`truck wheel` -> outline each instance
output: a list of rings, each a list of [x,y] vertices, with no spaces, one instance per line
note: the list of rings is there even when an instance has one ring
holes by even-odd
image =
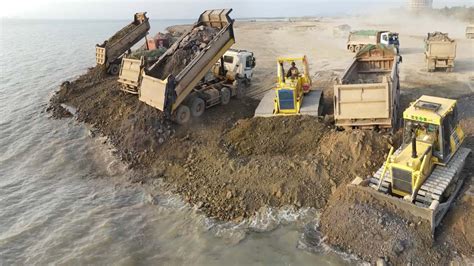
[[[361,47],[361,46],[358,45],[354,47],[354,52],[358,53],[360,51]]]
[[[191,116],[191,112],[189,107],[185,105],[180,105],[176,111],[176,115],[175,120],[178,124],[185,124],[188,122],[189,122]]]
[[[114,75],[118,75],[119,71],[119,65],[115,64],[111,64],[109,67],[108,72],[109,74]]]
[[[202,115],[204,113],[205,109],[205,102],[202,98],[198,97],[195,97],[192,102],[190,107],[191,111],[191,115],[194,117],[198,117]]]
[[[354,53],[355,52],[355,48],[354,45],[350,45],[349,48],[350,51]]]
[[[225,87],[221,89],[221,104],[223,105],[227,105],[230,101],[231,96],[231,92],[229,88]]]

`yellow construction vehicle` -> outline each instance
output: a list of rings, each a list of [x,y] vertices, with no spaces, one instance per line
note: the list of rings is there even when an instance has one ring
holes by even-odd
[[[471,150],[460,146],[464,139],[464,134],[458,123],[457,101],[449,99],[427,96],[423,96],[409,106],[403,113],[404,123],[404,138],[402,146],[397,150],[391,149],[385,163],[370,180],[368,189],[379,198],[388,199],[404,210],[430,221],[432,233],[445,214],[462,185],[462,179],[460,173]]]
[[[274,88],[265,95],[257,108],[255,112],[255,116],[293,115],[299,114],[304,115],[310,115],[317,116],[321,114],[321,107],[320,103],[322,98],[322,90],[312,90],[312,82],[310,77],[307,57],[304,55],[303,56],[287,57],[280,57],[277,61],[277,82]],[[297,68],[299,67],[303,70],[301,71]]]

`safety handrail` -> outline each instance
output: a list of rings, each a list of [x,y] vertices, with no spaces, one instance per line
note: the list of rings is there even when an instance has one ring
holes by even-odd
[[[394,149],[392,146],[389,152],[389,156],[388,154],[387,159],[385,163],[383,171],[382,171],[379,183],[377,187],[377,190],[379,190],[383,182],[388,165],[390,158],[392,155],[394,151]]]

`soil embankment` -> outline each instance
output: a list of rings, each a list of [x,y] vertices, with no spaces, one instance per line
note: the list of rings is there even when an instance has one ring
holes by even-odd
[[[337,132],[331,125],[312,117],[293,117],[251,118],[257,102],[249,98],[242,100],[235,99],[228,105],[209,109],[201,119],[183,127],[179,127],[163,119],[159,111],[140,102],[136,96],[122,92],[115,78],[102,75],[101,68],[94,68],[73,82],[66,82],[52,100],[51,110],[55,116],[63,115],[61,103],[77,108],[77,120],[91,124],[98,133],[108,137],[117,150],[119,156],[135,168],[154,173],[151,178],[163,178],[170,187],[191,203],[198,205],[207,215],[223,220],[240,220],[251,216],[263,206],[280,207],[286,205],[321,208],[325,205],[330,195],[339,185],[349,183],[354,176],[367,176],[375,170],[389,147],[390,138],[380,133],[368,131]],[[151,181],[144,178],[141,182]]]
[[[252,216],[263,206],[279,207],[286,205],[317,208],[322,212],[320,226],[325,242],[345,252],[354,254],[366,261],[374,262],[381,257],[393,264],[445,264],[453,259],[474,257],[473,213],[474,209],[472,182],[474,159],[470,156],[463,172],[466,182],[460,196],[432,238],[426,224],[409,215],[402,214],[392,206],[379,203],[365,193],[345,187],[356,175],[364,178],[374,172],[382,163],[390,144],[397,145],[399,136],[392,138],[379,132],[354,130],[343,132],[335,131],[330,122],[306,117],[252,118],[259,97],[270,88],[274,78],[274,61],[277,56],[291,52],[288,48],[298,46],[311,59],[314,83],[325,92],[325,110],[332,110],[332,81],[350,62],[351,56],[344,48],[345,39],[333,38],[331,28],[343,21],[331,21],[271,22],[236,22],[236,33],[243,41],[235,47],[254,51],[258,62],[248,95],[255,98],[233,99],[228,106],[217,106],[207,110],[203,116],[185,126],[178,126],[164,120],[160,112],[139,101],[137,96],[121,92],[115,77],[105,76],[100,68],[94,68],[74,81],[64,83],[51,101],[50,109],[55,117],[71,116],[60,104],[75,106],[77,119],[93,126],[93,133],[105,135],[117,150],[117,155],[135,169],[141,169],[147,174],[133,182],[152,183],[157,179],[163,179],[169,188],[210,216],[222,220],[239,220]],[[473,102],[472,94],[472,55],[466,53],[470,47],[467,40],[458,40],[457,66],[453,73],[427,73],[424,69],[422,42],[426,32],[418,32],[409,27],[402,27],[398,18],[394,25],[385,24],[380,27],[398,30],[403,38],[403,62],[400,73],[402,110],[411,101],[424,94],[461,99],[460,114],[466,135],[465,146],[474,149]],[[351,22],[361,28],[374,26],[359,17]],[[275,40],[269,48],[269,40]]]

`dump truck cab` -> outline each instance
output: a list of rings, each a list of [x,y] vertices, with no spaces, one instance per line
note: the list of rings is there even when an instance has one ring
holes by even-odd
[[[249,84],[253,75],[253,71],[256,65],[256,60],[253,53],[246,50],[230,49],[223,54],[223,57],[213,66],[212,71],[215,75],[219,75],[221,71],[220,69],[223,60],[223,66],[227,76],[228,80],[236,80],[240,79],[248,84]]]
[[[389,45],[399,48],[399,34],[397,33],[386,31],[380,33],[380,43],[388,46]]]
[[[248,51],[244,50],[229,49],[223,56],[224,66],[227,71],[233,73],[237,74],[243,78],[250,80],[253,75],[253,70],[256,65],[256,60],[253,53]]]
[[[274,111],[277,114],[298,114],[301,107],[304,95],[310,91],[312,82],[309,76],[307,56],[297,56],[295,57],[284,57],[278,58],[277,71],[278,69],[278,80],[275,88]],[[299,73],[295,75],[291,73],[291,67],[294,62]]]

